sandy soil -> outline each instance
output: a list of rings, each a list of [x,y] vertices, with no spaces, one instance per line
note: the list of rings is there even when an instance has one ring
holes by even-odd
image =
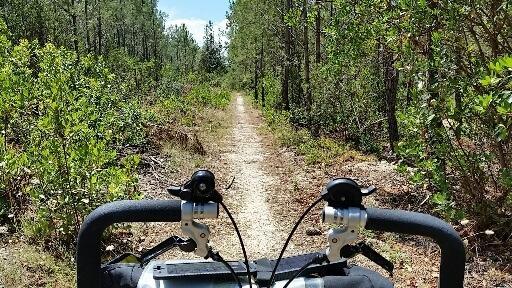
[[[255,112],[241,95],[237,95],[227,113],[227,132],[223,136],[203,134],[203,142],[208,153],[201,166],[189,166],[186,158],[183,169],[169,170],[169,167],[152,167],[141,177],[140,184],[146,198],[170,198],[164,190],[168,183],[183,183],[192,174],[195,169],[205,168],[214,172],[217,179],[217,187],[224,196],[224,201],[236,220],[242,234],[249,258],[254,259],[266,257],[276,257],[286,236],[283,229],[279,226],[270,210],[270,201],[275,192],[271,186],[277,181],[265,167],[265,162],[269,154],[259,134],[260,119],[253,117]],[[211,232],[211,246],[228,259],[241,259],[242,255],[237,237],[225,213],[222,212],[218,220],[203,220],[209,225]],[[182,235],[177,224],[152,223],[137,226],[134,239],[139,239],[133,249],[138,250],[148,248],[171,235]],[[169,258],[198,258],[193,255],[182,253],[178,251],[172,251],[163,256]],[[222,191],[234,178],[233,184],[228,191]],[[152,157],[163,157],[157,162],[164,163],[171,160],[161,156]]]
[[[241,232],[247,246],[247,251],[250,258],[261,258],[277,252],[284,236],[283,231],[276,229],[276,224],[270,212],[268,202],[272,195],[272,184],[277,180],[263,168],[265,159],[268,156],[262,145],[262,141],[257,132],[257,127],[250,122],[250,114],[246,112],[244,99],[239,94],[236,98],[236,124],[233,129],[230,141],[234,149],[226,154],[232,173],[236,177],[228,204],[236,208],[236,218],[240,226]]]

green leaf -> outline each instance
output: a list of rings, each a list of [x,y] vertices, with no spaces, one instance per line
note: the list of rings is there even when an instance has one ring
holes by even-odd
[[[495,132],[494,133],[498,141],[503,141],[507,139],[508,135],[507,127],[505,126],[506,125],[500,124],[495,128]]]
[[[486,76],[480,80],[480,83],[484,86],[491,86],[496,84],[500,82],[501,78],[496,77],[487,75],[488,76]]]
[[[508,168],[509,169],[506,168],[502,169],[501,168],[500,175],[500,179],[499,177],[500,182],[504,187],[508,189],[512,189],[512,169]]]
[[[417,185],[423,183],[424,179],[424,178],[423,174],[419,171],[416,171],[411,175],[410,180],[411,182]]]
[[[478,112],[485,112],[489,106],[493,99],[493,98],[492,94],[488,94],[486,95],[478,96],[477,101],[475,108]]]
[[[497,73],[500,73],[503,69],[502,64],[501,66],[499,60],[498,62],[489,64],[489,68],[493,71]]]
[[[396,171],[399,173],[406,173],[407,171],[407,165],[404,163],[402,162],[396,166]]]
[[[448,202],[448,198],[446,194],[444,193],[434,193],[431,199],[432,203],[439,205],[446,205]]]
[[[430,114],[426,121],[426,123],[432,123],[432,122],[436,116],[435,114],[431,114],[431,116]]]
[[[510,56],[506,56],[502,58],[499,61],[500,64],[505,67],[510,69],[511,67],[512,69],[512,57]]]

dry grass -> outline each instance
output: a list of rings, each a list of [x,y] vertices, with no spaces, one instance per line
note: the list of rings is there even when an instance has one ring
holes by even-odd
[[[63,260],[57,259],[46,252],[20,241],[12,240],[2,244],[0,251],[0,287],[12,288],[17,287],[76,287],[74,267],[69,260]]]

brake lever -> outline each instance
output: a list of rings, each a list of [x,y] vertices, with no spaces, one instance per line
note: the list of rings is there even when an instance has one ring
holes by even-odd
[[[168,193],[176,197],[181,198],[182,187],[178,186],[171,185],[171,186],[167,188]]]
[[[363,242],[353,245],[346,245],[342,247],[340,253],[342,257],[347,258],[351,258],[359,254],[363,255],[365,257],[381,267],[386,271],[393,277],[393,273],[394,267],[393,263],[388,260],[367,244]]]
[[[152,260],[173,248],[177,247],[181,250],[185,252],[192,252],[196,249],[197,245],[194,240],[190,239],[184,239],[178,236],[172,236],[167,239],[145,252],[139,256],[139,260],[142,265],[144,265],[148,263]]]
[[[184,252],[192,252],[196,249],[197,245],[194,240],[190,239],[184,239],[178,236],[172,236],[167,239],[145,252],[140,255],[135,254],[127,252],[120,255],[107,262],[106,265],[110,265],[120,263],[136,263],[142,265],[146,265],[147,263],[171,249],[177,247]]]
[[[206,203],[210,202],[219,203],[223,200],[222,196],[215,188],[215,178],[214,174],[210,171],[206,170],[197,170],[191,177],[191,179],[181,186],[171,186],[167,188],[168,193],[169,193],[173,196],[177,197],[184,201],[199,203]]]

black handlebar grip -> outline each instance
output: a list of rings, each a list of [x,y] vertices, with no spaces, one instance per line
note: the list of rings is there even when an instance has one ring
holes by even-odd
[[[177,222],[181,221],[181,201],[177,200],[153,200],[127,201],[114,202],[103,205],[93,211],[85,220],[82,224],[78,237],[76,258],[77,264],[77,288],[101,288],[101,237],[104,230],[115,223],[138,222]]]
[[[458,233],[446,222],[430,215],[413,212],[398,210],[367,208],[367,222],[365,228],[370,230],[422,236],[431,238],[438,244],[441,250],[441,257],[439,283],[440,288],[463,288],[465,265],[465,250],[464,245]]]

